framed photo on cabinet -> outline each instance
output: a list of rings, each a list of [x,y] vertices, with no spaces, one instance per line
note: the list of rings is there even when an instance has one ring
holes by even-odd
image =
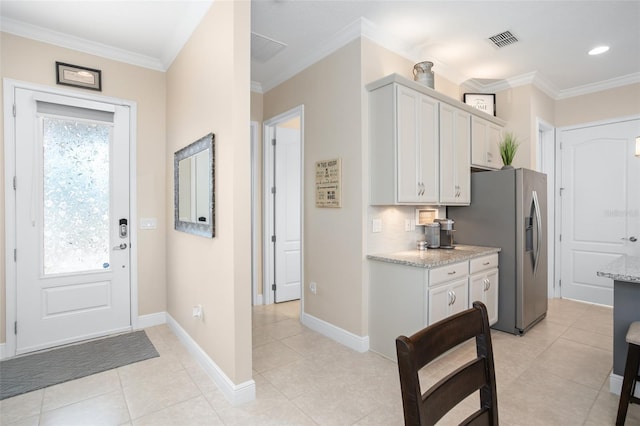
[[[474,108],[484,112],[493,116],[496,116],[495,94],[468,93],[465,93],[463,96],[464,103]]]

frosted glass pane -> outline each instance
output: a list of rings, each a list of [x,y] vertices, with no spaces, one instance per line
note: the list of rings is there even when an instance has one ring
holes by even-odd
[[[70,273],[108,268],[110,259],[109,210],[109,161],[111,126],[99,123],[44,117],[43,122],[43,217],[44,274]]]

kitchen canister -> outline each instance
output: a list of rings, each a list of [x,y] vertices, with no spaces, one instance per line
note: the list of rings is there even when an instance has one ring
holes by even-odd
[[[425,224],[425,237],[427,244],[428,248],[439,248],[440,244],[440,223],[437,222]]]
[[[433,62],[428,61],[424,61],[418,63],[414,65],[413,72],[414,80],[425,85],[430,88],[434,88],[434,74],[432,70]]]

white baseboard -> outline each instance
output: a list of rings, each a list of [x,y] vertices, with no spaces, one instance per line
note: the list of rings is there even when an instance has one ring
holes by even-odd
[[[223,393],[229,402],[236,405],[255,400],[256,391],[255,380],[250,380],[237,385],[232,382],[228,377],[206,353],[177,322],[167,313],[166,317],[168,325],[200,365]]]
[[[255,301],[254,306],[259,305],[263,305],[263,295],[261,294],[257,295]]]
[[[362,337],[340,328],[332,324],[320,319],[306,313],[303,313],[301,319],[302,324],[313,330],[354,350],[360,352],[367,352],[369,349],[369,337],[367,336]]]
[[[137,330],[164,324],[167,323],[167,312],[159,312],[157,313],[138,316],[137,323],[132,327]]]
[[[616,395],[620,395],[622,386],[623,378],[622,376],[612,373],[611,372],[610,379],[610,392]],[[635,392],[634,396],[640,398],[640,386],[636,386]]]
[[[4,359],[6,355],[5,352],[6,343],[0,343],[0,360]]]

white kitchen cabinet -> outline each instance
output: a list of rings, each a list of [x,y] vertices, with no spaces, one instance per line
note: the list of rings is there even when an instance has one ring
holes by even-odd
[[[428,326],[458,312],[468,309],[468,285],[467,276],[433,287],[429,287],[428,304]]]
[[[471,166],[486,169],[500,169],[502,164],[498,146],[500,142],[503,128],[481,117],[473,116],[471,118]]]
[[[369,341],[370,349],[392,360],[396,360],[395,338],[401,335],[409,336],[422,329],[426,324],[426,269],[422,268],[386,262],[372,261],[370,265],[369,304]]]
[[[467,309],[468,303],[468,279],[469,263],[467,260],[432,269],[387,262],[375,261],[370,262],[369,307],[369,339],[370,349],[391,359],[396,360],[395,339],[401,335],[409,336],[431,323],[454,313]],[[444,290],[444,295],[434,290]]]
[[[441,103],[439,120],[440,126],[440,204],[447,205],[470,205],[470,126],[471,114],[451,105]]]
[[[470,260],[469,292],[469,307],[471,307],[474,301],[480,301],[486,305],[488,315],[489,323],[491,325],[496,323],[498,319],[498,288],[499,284],[498,277],[498,254],[490,255]]]
[[[371,92],[369,105],[370,141],[370,203],[374,205],[405,204],[438,204],[439,178],[438,104],[439,102],[419,92],[401,85],[391,84]]]

